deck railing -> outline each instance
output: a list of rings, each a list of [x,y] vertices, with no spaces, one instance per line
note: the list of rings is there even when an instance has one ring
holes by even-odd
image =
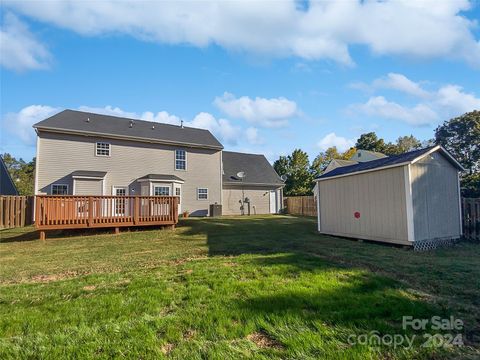
[[[38,195],[35,202],[35,225],[38,230],[114,227],[160,225],[175,225],[178,221],[178,198],[174,196],[54,196]]]

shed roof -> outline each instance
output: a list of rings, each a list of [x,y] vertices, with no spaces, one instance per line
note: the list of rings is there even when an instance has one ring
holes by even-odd
[[[353,175],[360,172],[372,171],[386,167],[402,166],[414,162],[435,151],[441,151],[452,164],[452,165],[463,171],[463,167],[442,147],[438,145],[404,153],[399,155],[390,156],[366,162],[363,162],[353,165],[336,168],[329,172],[317,178],[319,180],[346,175]]]
[[[164,143],[179,144],[187,146],[205,147],[219,149],[223,149],[222,145],[208,130],[160,123],[114,116],[98,114],[87,112],[71,110],[67,109],[35,124],[34,128],[42,130],[46,130],[71,133],[82,133],[95,134],[110,137],[120,137],[148,141],[154,141]]]
[[[268,185],[274,185],[281,186],[284,184],[272,166],[265,157],[264,155],[243,153],[235,152],[223,151],[223,183],[231,185],[234,184],[242,184],[241,179],[237,177],[237,173],[243,171],[246,175],[243,184]]]

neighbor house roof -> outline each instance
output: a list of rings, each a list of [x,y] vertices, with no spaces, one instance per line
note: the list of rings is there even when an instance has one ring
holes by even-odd
[[[230,185],[236,184],[241,185],[242,180],[236,176],[240,172],[244,172],[246,176],[243,180],[243,184],[256,185],[276,185],[281,186],[284,184],[264,155],[251,154],[223,151],[223,183]]]
[[[13,181],[12,180],[7,168],[4,162],[2,157],[0,155],[0,195],[18,195],[18,192]]]
[[[72,172],[71,176],[73,177],[84,178],[104,178],[107,172],[99,171],[79,170]]]
[[[108,137],[114,137],[157,142],[168,144],[179,144],[185,146],[202,147],[218,149],[223,149],[222,145],[208,130],[188,127],[183,127],[179,125],[172,125],[133,119],[108,115],[104,115],[87,112],[69,110],[65,110],[35,124],[34,128],[41,130],[60,132],[86,134],[93,134]]]
[[[183,182],[184,180],[174,175],[160,174],[149,174],[137,179],[140,180],[152,180],[171,181],[179,181]]]
[[[358,162],[371,161],[375,159],[378,159],[387,157],[388,156],[380,152],[377,152],[369,150],[357,149],[357,150],[350,159]],[[364,160],[366,158],[369,160]]]
[[[338,159],[332,159],[327,166],[323,171],[323,174],[325,174],[335,169],[335,168],[352,165],[359,163],[357,161]]]
[[[427,155],[440,150],[452,164],[460,170],[464,168],[441,146],[438,145],[408,152],[398,155],[390,156],[371,161],[358,163],[353,165],[336,168],[329,172],[320,176],[317,180],[341,176],[352,175],[356,173],[371,171],[388,167],[400,166],[415,162]]]

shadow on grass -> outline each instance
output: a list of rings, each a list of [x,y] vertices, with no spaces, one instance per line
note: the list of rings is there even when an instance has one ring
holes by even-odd
[[[0,231],[0,243],[24,242],[33,241],[40,241],[39,232],[33,227],[29,227],[25,228],[21,228],[5,229]],[[47,239],[54,239],[72,237],[91,235],[98,235],[104,233],[104,231],[89,232],[84,229],[74,229],[70,230],[51,230],[47,232]]]
[[[260,265],[283,265],[295,267],[301,271],[311,271],[325,264],[334,269],[357,269],[396,280],[383,290],[391,295],[383,298],[392,308],[397,307],[403,310],[395,314],[416,316],[424,313],[427,303],[435,307],[436,315],[457,315],[466,322],[465,332],[468,336],[467,341],[477,346],[480,342],[478,334],[480,327],[480,318],[475,315],[480,295],[480,288],[459,281],[465,276],[478,278],[480,274],[476,254],[480,254],[477,248],[464,244],[454,248],[421,253],[377,243],[360,242],[317,234],[315,219],[286,216],[277,217],[245,217],[209,219],[194,219],[181,222],[187,234],[206,234],[209,256],[225,256],[247,254],[266,255],[278,253],[287,253],[291,255],[280,257],[262,257],[257,259]],[[315,294],[289,293],[273,295],[246,301],[243,305],[253,311],[264,311],[269,312],[284,311],[288,308],[301,311],[298,304],[315,304],[315,297],[323,297],[322,293]],[[414,290],[424,302],[392,294],[394,289],[407,287]],[[341,299],[343,295],[351,301],[343,306],[363,307],[362,303],[350,297],[350,290],[346,289],[337,297],[337,304],[342,304]],[[368,292],[359,298],[371,303]],[[326,311],[341,311],[333,306]],[[419,305],[422,309],[419,314],[416,310]],[[380,297],[381,289],[375,291]],[[363,314],[368,318],[368,311]]]
[[[83,228],[79,229],[51,230],[47,230],[47,239],[56,239],[74,237],[84,237],[114,234],[114,227],[109,227],[107,228],[91,228],[87,229]],[[32,226],[27,227],[7,229],[0,230],[0,243],[22,242],[35,241],[39,241],[39,232]],[[164,227],[158,226],[144,226],[142,227],[120,228],[120,233],[127,232],[139,232],[152,231],[164,229]]]

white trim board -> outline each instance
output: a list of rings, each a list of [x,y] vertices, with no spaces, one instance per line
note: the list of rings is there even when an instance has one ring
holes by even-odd
[[[413,210],[413,196],[411,178],[411,167],[412,166],[408,165],[404,167],[404,180],[405,186],[406,208],[407,232],[408,241],[412,242],[415,241],[414,223]]]
[[[411,165],[417,162],[427,156],[439,150],[441,151],[444,156],[445,156],[458,167],[461,171],[465,171],[465,169],[448,151],[440,145],[437,145],[431,149],[427,152],[423,154],[411,161]]]

